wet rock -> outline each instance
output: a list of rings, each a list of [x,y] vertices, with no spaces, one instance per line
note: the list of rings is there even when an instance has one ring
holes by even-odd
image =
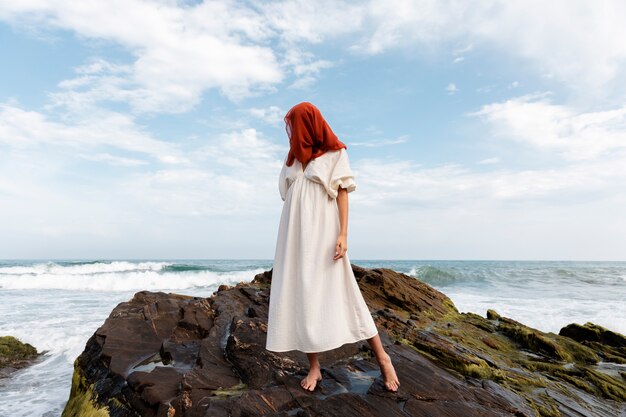
[[[90,415],[115,416],[178,416],[194,417],[217,416],[467,416],[617,416],[625,412],[626,388],[620,363],[608,361],[613,357],[620,358],[621,340],[590,324],[582,332],[565,331],[561,334],[545,333],[489,310],[485,317],[472,313],[460,313],[448,297],[418,279],[386,269],[365,269],[353,265],[356,279],[378,327],[381,339],[396,368],[401,384],[398,393],[386,392],[373,352],[366,341],[344,345],[337,349],[320,354],[323,379],[314,392],[305,391],[298,385],[309,369],[306,354],[296,351],[276,353],[265,350],[271,270],[258,275],[251,282],[230,286],[223,285],[208,299],[173,294],[141,292],[128,302],[119,304],[87,343],[85,350],[76,361],[72,389],[63,417]]]

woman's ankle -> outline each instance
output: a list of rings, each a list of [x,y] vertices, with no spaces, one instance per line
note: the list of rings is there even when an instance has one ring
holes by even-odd
[[[321,369],[321,366],[319,362],[315,363],[311,363],[308,365],[310,365],[309,368],[311,369],[315,369],[313,370],[317,369],[317,370]]]

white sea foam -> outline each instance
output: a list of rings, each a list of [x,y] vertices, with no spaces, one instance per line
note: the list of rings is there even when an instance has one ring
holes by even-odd
[[[80,291],[88,290],[97,291],[179,290],[211,286],[223,283],[230,284],[235,284],[241,281],[250,281],[255,275],[265,270],[261,269],[220,273],[209,271],[160,272],[156,270],[129,270],[122,272],[79,273],[74,270],[67,274],[55,269],[54,273],[42,271],[35,275],[31,273],[8,273],[0,274],[0,288],[16,290],[57,289]]]
[[[69,395],[70,385],[67,381],[72,379],[72,368],[66,364],[65,358],[58,355],[49,355],[43,361],[21,371],[5,380],[0,380],[0,389],[2,396],[0,403],[0,415],[15,417],[60,417]]]
[[[623,314],[615,313],[625,311],[623,300],[607,300],[602,303],[585,300],[577,300],[565,297],[545,297],[540,300],[517,297],[513,294],[500,295],[489,298],[483,294],[475,293],[465,290],[455,290],[446,292],[460,312],[472,312],[486,317],[486,309],[493,309],[503,316],[515,319],[528,326],[547,332],[559,333],[560,329],[568,324],[573,323],[583,324],[587,322],[591,322],[626,335],[626,318]]]
[[[54,275],[81,275],[105,273],[114,273],[136,271],[159,271],[172,264],[165,262],[140,262],[118,261],[110,262],[72,263],[65,265],[53,262],[40,263],[26,266],[19,265],[13,266],[0,267],[0,276],[7,275],[39,275],[43,274]]]

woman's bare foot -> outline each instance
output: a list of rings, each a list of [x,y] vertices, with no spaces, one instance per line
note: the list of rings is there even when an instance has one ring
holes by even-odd
[[[383,378],[385,386],[389,391],[395,392],[399,389],[400,384],[398,379],[390,357],[386,352],[379,361],[379,364]]]
[[[310,391],[314,391],[316,387],[318,381],[322,380],[320,369],[319,367],[311,367],[307,376],[300,381],[301,386],[306,390]]]

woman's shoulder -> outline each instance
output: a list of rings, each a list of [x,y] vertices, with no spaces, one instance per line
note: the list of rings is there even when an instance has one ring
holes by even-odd
[[[338,156],[343,154],[347,154],[347,152],[346,148],[342,148],[335,150],[331,150],[327,151],[327,153]]]
[[[315,165],[319,167],[323,166],[324,167],[331,167],[335,165],[337,161],[341,158],[341,153],[344,149],[338,150],[331,150],[327,151],[320,155],[312,159],[309,163]]]
[[[323,154],[316,159],[322,158],[336,162],[338,160],[347,157],[347,152],[345,148],[341,148],[337,150],[331,150],[327,151]]]
[[[311,160],[308,165],[306,170],[310,178],[317,177],[327,179],[331,176],[338,166],[344,166],[347,159],[346,149],[342,148],[338,150],[330,150],[319,156]]]

